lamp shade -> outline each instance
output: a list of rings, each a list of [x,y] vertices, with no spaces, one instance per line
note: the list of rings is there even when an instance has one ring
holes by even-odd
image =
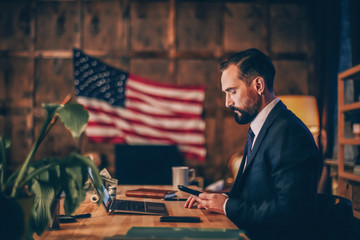
[[[285,95],[281,96],[277,96],[287,107],[290,110],[298,117],[302,120],[307,127],[308,127],[312,134],[318,134],[320,130],[319,117],[316,99],[315,97],[306,95]]]

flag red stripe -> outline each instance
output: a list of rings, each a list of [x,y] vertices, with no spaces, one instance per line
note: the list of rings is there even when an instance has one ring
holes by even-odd
[[[168,97],[151,94],[148,93],[132,87],[127,85],[126,88],[127,91],[129,89],[137,93],[139,93],[139,95],[143,95],[159,100],[164,100],[174,102],[186,103],[195,105],[200,106],[202,106],[202,101],[187,99],[189,100],[174,98]],[[135,94],[128,95],[126,91],[125,94],[127,95],[127,99],[130,99],[130,97],[134,99],[137,98]],[[138,99],[142,100],[139,98],[138,98]]]
[[[156,114],[146,113],[142,111],[135,108],[129,107],[127,109],[135,113],[141,113],[155,118],[170,119],[168,120],[175,119],[201,119],[199,116],[190,114],[178,116],[179,115],[172,115],[174,116],[168,115]],[[95,113],[101,113],[106,114],[113,117],[119,117],[117,113],[104,110],[97,108],[92,107],[84,105],[83,105],[86,110],[91,111]]]
[[[131,111],[138,113],[142,113],[147,115],[152,116],[156,118],[164,118],[181,119],[201,119],[199,114],[193,114],[185,112],[181,112],[175,111],[171,113],[174,115],[168,115],[151,113],[145,112],[137,108],[133,107],[127,106],[127,108],[130,112]],[[135,100],[134,102],[136,102]]]
[[[131,123],[133,124],[147,126],[153,129],[161,131],[165,131],[171,133],[180,133],[184,134],[191,133],[197,134],[195,133],[202,134],[203,132],[202,130],[194,129],[176,129],[164,128],[153,126],[151,126],[147,125],[140,121],[134,120],[132,120]],[[97,127],[101,126],[108,127],[112,127],[116,128],[116,125],[111,123],[107,123],[96,121],[89,121],[88,124],[89,127]]]
[[[123,134],[124,132],[125,136],[136,137],[138,137],[144,139],[159,141],[164,143],[171,144],[175,144],[180,142],[176,141],[175,141],[170,138],[172,137],[160,137],[152,135],[147,134],[143,134],[130,130],[124,129],[120,129]],[[183,141],[182,140],[181,145],[186,146],[199,148],[203,148],[203,144],[199,143],[196,143]],[[87,129],[88,130],[92,128],[97,128],[99,127],[95,124],[90,124]],[[116,131],[116,127],[102,126],[104,130],[106,128],[112,130],[113,128],[115,132]],[[88,136],[97,136],[96,133],[89,133],[89,131],[87,132]],[[176,136],[177,133],[174,134],[170,136]]]
[[[119,137],[112,137],[96,136],[87,136],[89,140],[93,141],[91,142],[102,143],[116,143],[120,144],[121,143],[125,143],[125,140],[123,138]]]
[[[116,128],[115,124],[111,123],[108,123],[96,121],[88,121],[87,127],[92,127],[97,126],[97,127],[101,126],[106,127],[112,127]]]
[[[128,79],[130,79],[144,84],[153,86],[158,87],[173,89],[174,89],[174,85],[165,83],[161,83],[149,80],[135,75],[130,73],[128,77]],[[205,89],[205,87],[201,85],[194,85],[192,86],[176,86],[176,89],[185,90],[199,90],[204,91]]]

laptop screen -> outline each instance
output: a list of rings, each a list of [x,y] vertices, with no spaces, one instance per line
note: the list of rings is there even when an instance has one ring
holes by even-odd
[[[103,193],[104,197],[103,202],[104,206],[108,206],[107,205],[110,200],[110,197],[104,185],[105,184],[102,184],[101,189],[96,188],[96,190],[100,196],[101,191]],[[91,168],[88,168],[89,175],[92,181],[94,181]]]

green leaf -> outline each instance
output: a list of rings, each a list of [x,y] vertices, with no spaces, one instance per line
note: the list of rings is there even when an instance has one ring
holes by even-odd
[[[65,194],[65,200],[64,205],[65,213],[68,215],[74,212],[76,209],[81,203],[85,198],[85,189],[83,188],[81,172],[81,166],[79,165],[75,167],[74,165],[71,167],[63,167],[61,170],[61,181]]]
[[[52,218],[51,211],[51,206],[55,197],[55,195],[58,191],[60,186],[58,181],[59,173],[59,167],[54,167],[42,172],[32,179],[32,184],[30,185],[30,189],[35,196],[34,206],[33,207],[30,227],[30,231],[35,232],[40,235],[46,230],[48,225]],[[31,175],[36,170],[33,166],[28,168]]]
[[[49,185],[43,182],[35,181],[34,180],[34,184],[32,186],[33,191],[36,192],[35,197],[35,203],[33,207],[31,221],[31,225],[33,229],[33,232],[35,232],[39,235],[40,235],[45,231],[47,226],[51,220],[51,205],[54,199],[55,193],[53,188]]]
[[[88,177],[88,168],[90,168],[93,174],[94,181],[93,182],[94,187],[101,189],[103,183],[99,173],[99,171],[96,165],[92,159],[76,153],[72,153],[71,156],[73,159],[77,159],[75,160],[81,162],[87,167],[82,169],[84,180],[83,178],[84,183],[87,181]],[[104,196],[102,194],[100,197],[100,200],[102,200]],[[99,204],[102,201],[98,201]]]
[[[60,108],[57,113],[58,113],[59,117],[64,124],[67,129],[71,132],[74,138],[80,137],[81,133],[84,131],[88,121],[89,117],[88,111],[86,111],[82,105],[75,103],[67,103],[64,107]]]
[[[86,192],[84,185],[88,178],[88,168],[90,167],[94,173],[94,185],[100,188],[102,181],[98,173],[98,170],[95,164],[90,158],[74,153],[73,153],[67,158],[63,159],[63,164],[62,164],[60,181],[62,186],[65,193],[64,209],[66,215],[72,214],[79,206],[85,198]],[[100,196],[102,200],[104,196]]]
[[[31,163],[29,168],[29,172],[23,181],[23,182],[20,183],[19,187],[23,187],[30,181],[34,178],[36,177],[41,179],[41,178],[45,181],[49,180],[48,179],[44,179],[45,176],[48,176],[44,174],[48,169],[57,167],[58,164],[59,166],[59,160],[56,158],[53,159],[45,159]],[[49,177],[50,176],[46,177],[49,178]]]

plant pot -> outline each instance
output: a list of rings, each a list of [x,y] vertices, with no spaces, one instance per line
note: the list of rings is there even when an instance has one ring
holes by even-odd
[[[24,227],[24,232],[21,239],[26,239],[26,233],[28,232],[29,226],[30,218],[34,203],[34,198],[33,196],[31,197],[24,197],[16,198],[16,200],[21,207],[23,211]]]
[[[1,224],[0,225],[0,239],[26,239],[26,233],[29,225],[29,221],[34,201],[34,197],[16,198],[4,197],[0,197],[0,213],[1,211],[0,220]]]

